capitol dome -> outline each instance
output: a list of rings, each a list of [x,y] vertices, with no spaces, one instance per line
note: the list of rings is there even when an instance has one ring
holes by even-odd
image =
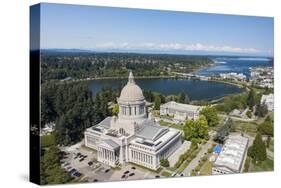
[[[128,82],[124,88],[122,89],[119,100],[125,102],[131,102],[135,101],[144,100],[143,92],[142,92],[141,88],[137,85],[136,84],[134,80],[134,77],[131,71],[129,74]]]

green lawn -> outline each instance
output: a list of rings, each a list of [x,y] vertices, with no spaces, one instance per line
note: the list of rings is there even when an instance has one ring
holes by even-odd
[[[253,164],[252,162],[252,166],[251,171],[254,172],[270,171],[273,171],[274,169],[274,161],[269,159],[266,160],[258,164]]]
[[[238,121],[234,121],[235,128],[236,132],[239,131],[245,132],[252,136],[256,136],[255,135],[257,132],[257,124],[252,122],[246,122]]]
[[[189,164],[190,163],[185,161],[178,169],[178,172],[181,173],[182,173]]]
[[[142,169],[150,171],[154,173],[158,173],[157,174],[161,172],[163,169],[163,167],[160,167],[156,170],[151,169],[140,165],[136,164],[132,162],[129,162],[131,165]]]
[[[181,130],[183,130],[183,125],[170,123],[166,122],[162,120],[158,122],[160,123],[159,124],[163,126],[167,126],[173,128]]]
[[[169,177],[171,176],[171,173],[166,171],[163,171],[161,174],[162,176]]]
[[[212,173],[212,164],[208,159],[203,166],[200,171],[200,175],[211,175]]]
[[[51,135],[45,135],[40,137],[41,145],[41,147],[49,147],[55,144],[55,141],[54,134],[49,134]]]

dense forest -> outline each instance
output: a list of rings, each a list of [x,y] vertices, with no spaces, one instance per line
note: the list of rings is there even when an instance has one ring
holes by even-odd
[[[43,83],[41,89],[41,125],[43,126],[47,123],[51,122],[55,122],[56,125],[54,135],[55,133],[55,140],[57,144],[66,145],[80,141],[83,136],[85,129],[99,122],[112,113],[108,109],[107,103],[115,99],[116,97],[114,92],[109,89],[100,91],[94,98],[88,88],[87,83],[69,83],[65,84],[54,82]]]
[[[135,76],[162,76],[169,75],[173,72],[183,72],[187,73],[202,67],[207,66],[213,63],[213,61],[207,57],[201,56],[173,55],[142,54],[112,53],[59,53],[41,52],[41,81],[44,82],[48,80],[60,80],[69,77],[75,79],[86,78],[109,77],[121,77],[129,71],[127,70],[133,70]]]

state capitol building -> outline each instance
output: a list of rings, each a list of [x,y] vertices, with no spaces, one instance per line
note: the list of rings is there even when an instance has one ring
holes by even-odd
[[[182,145],[181,132],[178,130],[172,128],[161,126],[156,122],[154,120],[147,117],[147,111],[146,102],[141,89],[135,82],[132,72],[130,72],[128,82],[122,90],[119,98],[117,98],[119,109],[118,117],[115,116],[107,117],[99,123],[87,129],[84,134],[85,138],[85,146],[97,150],[97,160],[113,167],[123,164],[127,162],[130,162],[155,170],[159,168],[161,159],[167,159],[176,149]]]

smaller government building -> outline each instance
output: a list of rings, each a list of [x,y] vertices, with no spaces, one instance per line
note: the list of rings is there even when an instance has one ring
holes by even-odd
[[[226,141],[223,147],[212,167],[212,174],[229,174],[238,173],[242,172],[245,159],[248,146],[248,138],[242,136],[237,134],[238,135],[229,135],[229,137]]]
[[[268,110],[270,111],[274,111],[274,96],[272,93],[268,95],[262,95],[260,102],[260,104],[264,104],[266,105]]]
[[[176,120],[182,121],[189,120],[195,120],[199,118],[200,112],[203,109],[199,106],[192,105],[179,103],[172,101],[170,101],[160,106],[160,115],[165,115],[174,116],[172,117]]]
[[[147,111],[146,102],[141,89],[135,82],[132,72],[130,72],[128,82],[121,92],[120,96],[117,100],[119,108],[118,116],[107,117],[101,122],[87,129],[84,134],[85,140],[85,146],[97,150],[97,159],[98,161],[113,167],[129,162],[137,164],[151,169],[156,170],[160,167],[160,159],[168,159],[182,144],[181,131],[172,128],[166,127],[160,125],[152,119],[147,118]]]

